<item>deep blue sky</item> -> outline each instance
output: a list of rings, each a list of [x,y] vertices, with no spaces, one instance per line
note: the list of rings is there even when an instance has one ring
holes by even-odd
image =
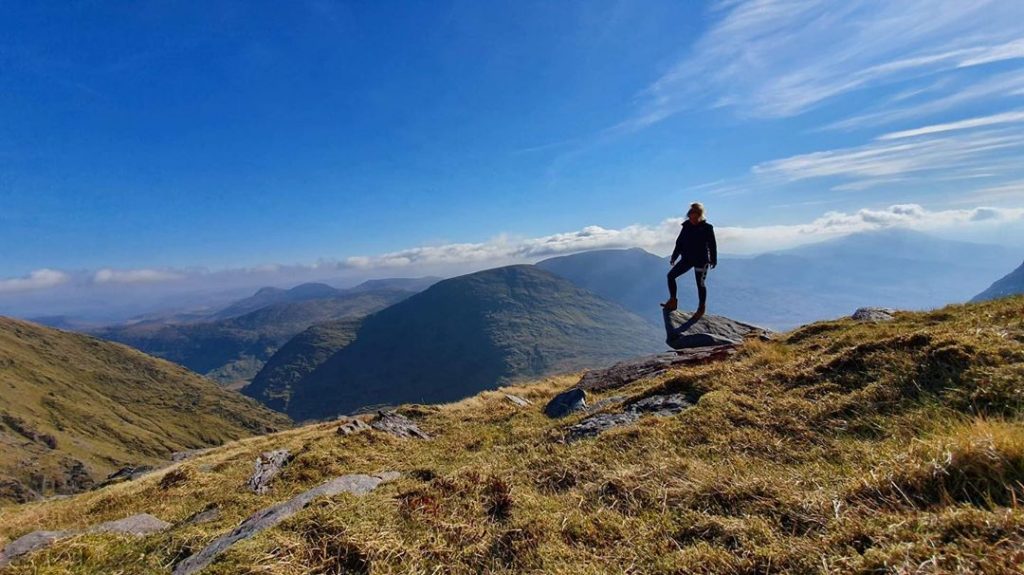
[[[827,211],[865,222],[858,209],[887,211],[894,204],[919,204],[924,211],[906,224],[924,229],[974,217],[976,207],[1024,208],[1024,173],[1020,165],[1024,101],[1024,2],[829,2],[569,2],[317,2],[36,2],[0,1],[0,280],[21,278],[44,268],[70,274],[100,270],[231,268],[272,263],[301,264],[465,242],[488,244],[506,235],[519,241],[600,226],[604,231],[639,226],[654,230],[696,198],[707,202],[715,225],[736,228],[736,251],[751,251],[741,240],[745,229],[804,225],[812,238]],[[8,294],[36,287],[28,280],[7,285]],[[996,219],[1016,221],[1021,216],[1010,210]]]

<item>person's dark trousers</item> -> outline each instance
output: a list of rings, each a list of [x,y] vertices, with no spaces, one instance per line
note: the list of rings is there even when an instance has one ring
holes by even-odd
[[[681,261],[672,267],[667,276],[670,298],[676,299],[677,295],[677,286],[676,279],[694,267],[694,275],[697,286],[700,306],[705,307],[707,295],[706,281],[708,266],[695,267],[685,261]]]

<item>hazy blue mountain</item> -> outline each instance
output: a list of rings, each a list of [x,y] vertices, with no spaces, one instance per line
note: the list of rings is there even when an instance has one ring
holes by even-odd
[[[348,293],[354,293],[387,289],[396,289],[414,292],[423,291],[441,280],[443,278],[431,276],[426,277],[412,278],[389,278],[368,280],[355,286],[344,290]]]
[[[885,306],[906,309],[925,309],[967,300],[984,288],[991,279],[1018,262],[1018,256],[1008,248],[947,240],[911,231],[889,230],[852,235],[794,249],[747,258],[720,257],[719,267],[709,273],[709,307],[716,313],[780,330],[816,320],[845,315],[862,306]],[[640,250],[601,250],[546,260],[536,264],[657,323],[661,316],[658,304],[667,297],[666,277],[668,260]],[[679,279],[681,307],[688,308],[697,305],[692,275],[688,274]]]
[[[974,297],[972,301],[983,301],[1001,298],[1019,294],[1024,294],[1024,263],[1023,263],[1013,271],[995,282],[985,290]]]
[[[623,358],[664,348],[664,331],[613,303],[534,266],[508,266],[444,280],[428,289],[366,318],[353,341],[293,386],[287,412],[303,419],[326,417],[376,404],[452,401],[518,378],[603,365]]]
[[[341,294],[341,290],[322,283],[304,283],[289,289],[284,289],[273,287],[263,287],[252,296],[235,302],[214,314],[211,319],[225,319],[243,315],[271,305],[327,298]]]

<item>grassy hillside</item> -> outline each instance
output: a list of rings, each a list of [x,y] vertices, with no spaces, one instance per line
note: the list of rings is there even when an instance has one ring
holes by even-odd
[[[259,401],[272,409],[283,412],[287,411],[293,388],[339,350],[354,341],[357,330],[361,323],[361,319],[343,319],[315,325],[295,336],[279,349],[266,363],[249,385],[241,389],[242,393]]]
[[[445,280],[418,294],[366,318],[355,340],[294,386],[287,413],[298,419],[322,418],[377,404],[453,401],[512,380],[599,365],[636,354],[664,348],[664,332],[618,306],[534,266],[508,266]]]
[[[1024,495],[1024,429],[1021,418],[1024,389],[1024,297],[903,315],[892,323],[856,324],[848,320],[813,324],[769,342],[753,342],[728,359],[671,373],[605,393],[638,397],[668,390],[701,397],[694,408],[672,417],[650,417],[594,440],[560,443],[564,427],[579,419],[549,420],[539,412],[547,398],[575,382],[575,377],[557,377],[512,389],[535,403],[520,409],[494,391],[451,405],[402,409],[435,438],[430,441],[402,440],[375,432],[339,437],[336,423],[325,423],[237,442],[148,478],[63,500],[0,509],[0,543],[32,530],[83,526],[144,511],[177,523],[212,504],[220,505],[221,517],[209,523],[183,526],[140,540],[107,535],[78,536],[11,566],[8,573],[159,573],[254,512],[341,473],[399,470],[404,476],[361,499],[345,495],[318,501],[286,522],[230,549],[206,573],[548,573],[1019,573],[1024,565],[1024,512],[1017,503]],[[287,447],[298,455],[268,495],[258,496],[240,489],[260,450]]]
[[[218,320],[186,324],[142,323],[103,329],[95,335],[129,345],[149,354],[169,360],[215,379],[225,385],[248,383],[278,348],[295,335],[314,324],[344,318],[359,318],[408,297],[412,292],[396,289],[382,289],[347,293],[319,284],[305,284],[289,291],[265,289],[230,309],[247,309],[262,302],[287,296],[296,301],[278,301],[238,316]],[[326,291],[338,292],[326,297],[317,297]]]
[[[151,464],[168,459],[173,451],[205,447],[287,426],[287,419],[176,365],[144,355],[124,346],[15,320],[0,317],[0,482],[12,478],[23,486],[46,493],[72,491],[127,464]],[[15,488],[10,484],[5,495],[11,497]],[[0,502],[5,498],[4,490],[0,490]]]

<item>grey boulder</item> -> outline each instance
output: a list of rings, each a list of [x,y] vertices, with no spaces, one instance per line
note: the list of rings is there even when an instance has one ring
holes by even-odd
[[[557,395],[548,402],[544,409],[544,413],[549,417],[554,418],[559,418],[564,417],[578,411],[584,411],[587,409],[586,396],[584,390],[574,387]]]
[[[890,308],[872,307],[864,307],[856,310],[851,317],[854,321],[872,323],[890,321],[894,319],[894,314],[896,310]]]

